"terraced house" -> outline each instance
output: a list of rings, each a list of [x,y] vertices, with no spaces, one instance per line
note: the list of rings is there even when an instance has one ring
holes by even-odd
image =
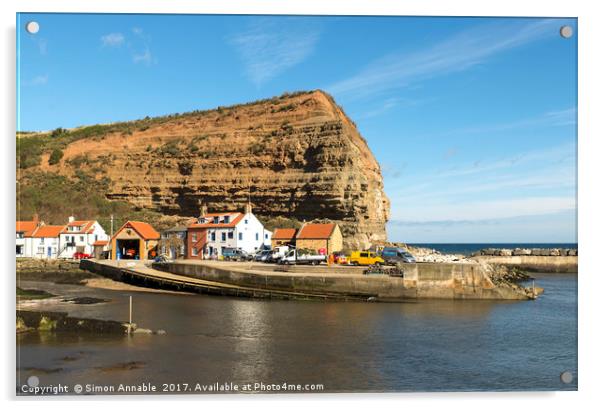
[[[202,259],[219,258],[226,248],[234,248],[243,250],[249,253],[253,253],[263,247],[270,244],[272,234],[269,230],[265,229],[263,225],[252,212],[251,205],[247,204],[244,212],[232,212],[208,213],[205,207],[201,208],[200,216],[195,223],[188,226],[187,237],[187,259]]]
[[[33,251],[32,242],[33,242],[32,238],[33,234],[40,224],[37,215],[35,215],[32,221],[16,221],[16,257],[32,257]]]
[[[81,253],[91,255],[95,254],[95,246],[98,247],[102,242],[105,247],[110,239],[100,224],[95,220],[89,220],[77,221],[73,216],[69,216],[68,223],[60,233],[60,249],[58,253],[58,258],[73,258],[76,253]]]
[[[63,225],[40,225],[32,235],[32,246],[33,252],[32,257],[42,259],[56,259],[59,252],[60,236],[61,231],[66,227]]]

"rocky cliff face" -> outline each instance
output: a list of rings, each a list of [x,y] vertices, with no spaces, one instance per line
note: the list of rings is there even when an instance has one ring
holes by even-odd
[[[367,246],[373,241],[386,239],[385,225],[389,212],[389,202],[383,191],[383,181],[379,165],[353,123],[327,94],[319,91],[283,96],[248,104],[207,111],[171,116],[128,131],[111,131],[103,135],[77,140],[64,147],[64,156],[59,164],[50,166],[46,157],[42,158],[42,169],[68,175],[78,171],[92,171],[111,180],[106,196],[110,199],[128,201],[140,208],[156,210],[168,215],[198,216],[200,199],[211,211],[241,210],[250,196],[256,215],[270,217],[281,216],[300,220],[329,219],[339,223],[348,247],[358,248]]]

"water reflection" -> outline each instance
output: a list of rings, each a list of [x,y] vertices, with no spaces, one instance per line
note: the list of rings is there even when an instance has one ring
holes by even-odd
[[[576,374],[576,276],[545,276],[538,278],[538,284],[546,288],[546,293],[536,301],[518,302],[458,301],[424,301],[399,304],[271,301],[204,296],[183,296],[168,294],[134,293],[134,319],[140,327],[167,330],[167,335],[112,336],[32,333],[19,335],[18,383],[32,374],[38,374],[43,382],[81,382],[104,383],[148,381],[157,383],[168,382],[264,382],[323,383],[328,391],[472,390],[575,389],[576,384],[562,385],[558,375],[567,369]],[[27,288],[45,289],[55,294],[74,294],[110,299],[106,304],[79,306],[55,303],[56,311],[67,311],[73,315],[106,319],[126,320],[128,300],[124,293],[73,286],[58,286],[45,283],[32,283]]]

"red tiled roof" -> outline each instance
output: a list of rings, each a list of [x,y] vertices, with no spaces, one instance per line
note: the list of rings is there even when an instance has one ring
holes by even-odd
[[[108,241],[106,240],[98,240],[93,243],[93,246],[104,246],[108,244]]]
[[[245,214],[238,212],[232,213],[213,213],[205,214],[204,216],[207,221],[206,223],[198,223],[198,221],[189,225],[188,228],[231,228],[236,226],[243,218]],[[224,216],[230,216],[230,223],[213,223],[212,217],[222,217]]]
[[[88,220],[86,221],[76,221],[70,222],[65,226],[64,227],[64,233],[92,233],[94,229],[93,228],[95,221],[93,220]],[[78,231],[69,231],[68,228],[72,226],[75,227],[80,227],[82,228]]]
[[[56,226],[50,225],[41,225],[35,232],[31,237],[38,238],[50,238],[59,237],[59,235],[65,226],[63,225]]]
[[[144,222],[134,221],[129,221],[124,224],[120,231],[124,228],[129,227],[133,228],[142,238],[146,240],[153,239],[160,239],[160,234],[149,224]]]
[[[319,224],[305,223],[299,230],[296,237],[298,239],[329,239],[336,225],[333,223],[323,224]]]
[[[291,228],[276,228],[272,236],[272,239],[283,240],[289,240],[294,238],[297,231],[297,229]]]
[[[38,223],[35,221],[16,221],[16,232],[23,232],[25,236],[30,237],[34,231],[38,226]]]

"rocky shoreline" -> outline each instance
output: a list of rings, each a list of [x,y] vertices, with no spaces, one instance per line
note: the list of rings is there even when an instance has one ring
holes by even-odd
[[[536,248],[532,249],[518,248],[514,249],[500,248],[489,248],[487,249],[483,249],[472,254],[473,257],[478,256],[500,256],[504,257],[513,256],[550,256],[548,257],[557,256],[563,256],[567,257],[572,256],[578,256],[578,249],[560,248]]]

